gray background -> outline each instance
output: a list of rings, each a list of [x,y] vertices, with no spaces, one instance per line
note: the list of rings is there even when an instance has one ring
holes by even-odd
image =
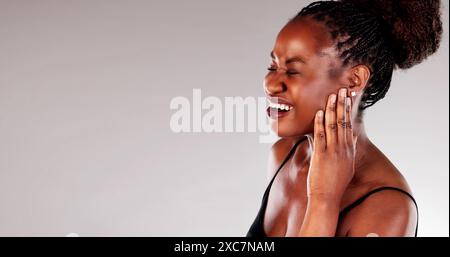
[[[168,123],[173,112],[169,107],[170,100],[178,95],[192,98],[192,88],[202,88],[203,96],[263,96],[262,83],[275,37],[285,22],[306,5],[307,1],[287,0],[280,2],[263,0],[229,1],[42,1],[0,0],[0,236],[64,236],[69,233],[77,233],[82,236],[244,236],[256,215],[267,182],[266,163],[269,144],[259,144],[257,133],[199,134],[173,134]],[[448,17],[448,1],[443,1],[445,33],[440,51],[423,63],[405,72],[396,72],[388,96],[368,111],[366,122],[368,134],[408,179],[420,207],[419,236],[449,236],[448,92],[449,88]]]

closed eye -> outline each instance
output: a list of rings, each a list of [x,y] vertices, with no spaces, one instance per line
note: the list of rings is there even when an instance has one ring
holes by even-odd
[[[301,74],[301,73],[295,70],[288,70],[285,72],[289,75],[296,75]]]
[[[290,69],[286,70],[286,74],[289,76],[292,76],[302,74],[298,71],[294,70],[288,70]],[[273,72],[277,71],[277,68],[273,66],[271,66],[267,68],[268,71]]]

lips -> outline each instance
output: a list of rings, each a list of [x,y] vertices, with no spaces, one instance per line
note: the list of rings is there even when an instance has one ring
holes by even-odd
[[[276,119],[284,117],[291,113],[294,108],[294,106],[286,100],[285,99],[277,98],[268,98],[268,104],[267,113],[270,118]]]

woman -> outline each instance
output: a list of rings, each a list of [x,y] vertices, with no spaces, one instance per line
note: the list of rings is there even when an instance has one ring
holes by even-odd
[[[438,49],[442,31],[440,16],[440,2],[436,0],[343,0],[314,2],[301,10],[279,33],[271,55],[272,62],[265,80],[265,92],[269,101],[268,113],[272,126],[281,139],[273,145],[269,160],[270,182],[264,194],[260,211],[246,236],[252,237],[275,236],[417,236],[418,210],[410,188],[400,172],[370,140],[364,130],[363,111],[384,97],[389,88],[394,68],[405,69],[421,62]]]

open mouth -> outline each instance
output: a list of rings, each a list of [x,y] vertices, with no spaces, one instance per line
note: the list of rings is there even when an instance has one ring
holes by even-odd
[[[282,112],[287,112],[292,109],[293,109],[293,107],[289,105],[285,104],[281,104],[269,103],[269,107],[273,109],[275,109]]]
[[[292,105],[284,103],[275,103],[269,102],[269,105],[267,109],[268,116],[271,118],[279,118],[285,116],[294,108]]]

